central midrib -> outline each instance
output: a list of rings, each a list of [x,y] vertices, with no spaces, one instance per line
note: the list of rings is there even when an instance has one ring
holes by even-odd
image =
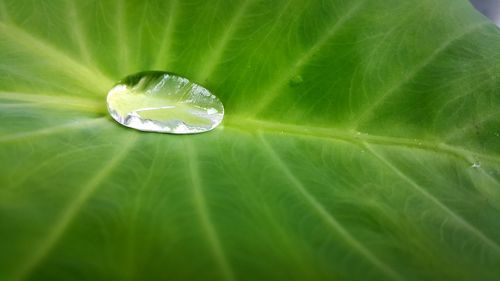
[[[342,141],[362,147],[364,143],[403,147],[407,148],[424,150],[447,154],[460,159],[468,163],[473,163],[479,158],[497,163],[500,163],[500,158],[493,155],[488,155],[470,150],[457,146],[450,145],[443,142],[434,142],[412,138],[413,139],[368,134],[346,129],[338,129],[310,126],[298,125],[253,119],[249,118],[240,118],[234,117],[224,122],[224,127],[232,128],[248,132],[258,132],[260,131],[273,134],[284,134],[307,138],[312,138]]]
[[[306,138],[312,138],[342,141],[362,147],[364,143],[377,144],[391,146],[396,146],[414,149],[424,150],[447,154],[460,159],[469,163],[475,162],[479,158],[500,164],[500,158],[495,155],[488,155],[461,147],[448,144],[444,142],[431,141],[414,138],[406,138],[376,135],[358,132],[352,129],[341,129],[290,124],[273,121],[268,121],[234,115],[227,115],[223,123],[224,127],[252,133],[260,131],[273,134],[283,134],[296,136]],[[77,98],[63,95],[59,96],[37,95],[33,94],[6,92],[0,92],[0,98],[31,103],[41,103],[54,108],[61,109],[66,109],[70,108],[84,112],[93,112],[99,115],[106,115],[105,106],[96,100],[84,98]]]

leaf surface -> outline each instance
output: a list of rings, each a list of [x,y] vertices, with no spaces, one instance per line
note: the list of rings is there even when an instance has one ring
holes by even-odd
[[[497,280],[500,275],[500,31],[464,0],[423,1],[297,0],[139,1],[1,0],[0,13],[0,280],[385,280]],[[210,133],[182,136],[138,132],[121,126],[108,117],[104,96],[116,81],[132,73],[152,69],[176,72],[208,88],[224,102],[226,114],[223,125]]]

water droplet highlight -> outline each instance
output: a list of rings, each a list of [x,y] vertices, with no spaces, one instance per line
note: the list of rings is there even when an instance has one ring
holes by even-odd
[[[474,161],[476,162],[473,162],[471,166],[472,168],[476,168],[476,169],[481,167],[481,163],[478,161]]]
[[[205,88],[173,73],[158,71],[148,71],[131,75],[124,78],[109,91],[107,98],[108,110],[114,120],[125,126],[143,131],[179,134],[187,134],[200,133],[212,130],[221,123],[224,115],[224,109],[220,100]]]

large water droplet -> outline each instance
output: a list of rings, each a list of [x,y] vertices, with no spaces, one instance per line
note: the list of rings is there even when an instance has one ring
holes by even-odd
[[[180,134],[202,133],[213,129],[221,123],[224,113],[224,109],[220,100],[206,89],[184,78],[171,73],[158,71],[147,71],[128,76],[122,80],[109,91],[107,98],[107,104],[110,114],[116,121],[125,126],[139,130],[145,131]]]

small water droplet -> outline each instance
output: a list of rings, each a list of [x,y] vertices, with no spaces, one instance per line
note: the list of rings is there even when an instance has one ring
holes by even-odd
[[[471,166],[473,168],[480,168],[481,166],[480,162],[479,161],[475,161]]]
[[[295,86],[296,86],[302,83],[303,81],[303,79],[301,75],[296,75],[292,77],[289,82],[292,87]]]
[[[224,109],[220,100],[206,89],[180,76],[168,72],[154,71],[147,71],[128,76],[123,79],[109,91],[107,98],[108,111],[117,122],[125,126],[139,130],[144,131],[178,134],[189,134],[206,132],[215,128],[221,123],[224,115]]]

